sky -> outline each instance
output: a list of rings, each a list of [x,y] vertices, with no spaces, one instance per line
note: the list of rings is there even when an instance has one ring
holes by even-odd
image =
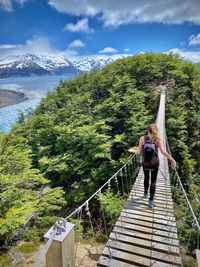
[[[54,55],[63,55],[72,58],[83,56],[125,54],[135,54],[147,52],[175,52],[195,62],[200,62],[200,0],[0,0],[0,60],[9,55],[15,55],[28,53]]]

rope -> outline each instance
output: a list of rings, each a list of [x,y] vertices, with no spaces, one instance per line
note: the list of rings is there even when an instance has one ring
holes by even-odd
[[[115,177],[115,181],[117,188],[117,192],[119,195],[119,187],[118,183],[117,174]]]
[[[95,241],[95,245],[97,254],[98,254],[97,242],[96,241],[94,229],[91,218],[91,214],[89,208],[89,202],[86,202],[86,204],[85,209],[87,213],[85,214],[88,216],[90,224],[90,226],[92,230],[93,237]]]
[[[122,166],[112,177],[97,190],[93,195],[89,198],[80,206],[74,211],[65,218],[65,220],[67,220],[73,216],[75,214],[83,207],[85,206],[87,202],[88,202],[98,194],[100,190],[101,191],[109,182],[109,180],[115,179],[115,176],[119,174],[126,164],[127,165],[136,155],[134,154],[129,160],[129,161]]]
[[[178,182],[180,186],[185,198],[187,202],[187,204],[191,212],[195,222],[197,226],[199,233],[200,231],[200,226],[196,216],[191,205],[186,193],[181,181],[181,180],[177,171],[175,167],[173,165],[173,168],[175,172],[177,179]],[[168,142],[168,141],[166,138],[167,147],[170,154],[171,154],[171,152]]]
[[[114,222],[112,212],[111,213],[111,222],[112,228],[113,230]],[[111,186],[109,182],[108,187],[108,192],[110,195],[111,191]],[[117,233],[115,232],[114,231],[115,235],[115,236],[117,240]],[[116,180],[115,179],[115,181],[116,181]]]
[[[77,214],[77,220],[81,220],[82,216],[82,207]],[[74,257],[76,263],[77,252],[78,246],[78,239],[75,247],[75,256]]]
[[[174,186],[175,186],[180,190],[182,194],[181,195],[182,198],[185,198],[186,202],[186,212],[185,217],[187,217],[187,211],[190,211],[192,215],[193,219],[192,226],[192,230],[191,228],[190,233],[189,238],[187,242],[185,254],[186,252],[186,255],[189,251],[189,247],[194,229],[195,225],[197,228],[197,248],[199,248],[199,240],[200,228],[199,223],[191,205],[184,188],[179,175],[176,168],[173,165],[172,167],[173,174],[172,176],[172,180],[174,179]],[[184,219],[181,220],[185,223],[182,226],[181,232],[181,237],[183,234],[183,230],[185,229],[186,225],[186,220]],[[166,139],[167,149],[171,156],[171,152],[167,138]],[[174,193],[174,197],[177,202],[178,200],[177,191],[175,188]],[[175,262],[175,258],[174,256],[174,260]],[[175,177],[175,179],[173,178]]]
[[[126,168],[126,164],[124,167],[124,170],[125,178],[127,189],[127,195],[129,192],[129,187],[127,173]]]
[[[112,259],[112,255],[111,250],[109,244],[109,237],[108,233],[107,226],[105,218],[105,216],[102,203],[102,199],[101,190],[99,193],[100,207],[102,214],[103,221],[104,227],[105,232],[108,240],[108,247],[110,259]]]
[[[123,196],[125,195],[124,186],[123,178],[122,174],[122,170],[120,170],[120,175],[122,188]]]

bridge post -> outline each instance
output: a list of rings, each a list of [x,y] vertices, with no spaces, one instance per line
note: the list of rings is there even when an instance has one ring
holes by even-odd
[[[197,267],[200,267],[200,250],[196,249],[196,255],[197,263]]]
[[[74,267],[75,265],[74,252],[74,224],[67,222],[62,219],[64,223],[64,227],[60,227],[59,221],[53,226],[44,236],[45,241],[47,242],[52,236],[54,230],[57,230],[57,233],[53,239],[53,240],[46,254],[46,267]]]

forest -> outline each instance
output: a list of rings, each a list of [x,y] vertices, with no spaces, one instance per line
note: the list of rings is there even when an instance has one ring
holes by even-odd
[[[0,243],[1,249],[0,262],[9,261],[6,252],[20,242],[26,242],[34,247],[40,244],[44,233],[55,223],[58,217],[64,217],[85,201],[90,196],[129,159],[130,155],[127,150],[138,145],[139,136],[146,134],[147,125],[155,121],[159,102],[158,85],[163,84],[169,84],[167,92],[166,119],[166,129],[168,140],[173,156],[177,162],[177,168],[179,175],[197,216],[200,221],[200,189],[199,185],[200,179],[200,69],[191,62],[181,59],[178,55],[147,53],[118,60],[106,66],[101,70],[82,74],[73,80],[61,81],[58,87],[44,98],[36,109],[21,115],[9,133],[0,133],[0,198],[1,202],[0,211]],[[177,212],[177,220],[184,216],[188,216],[185,223],[191,223],[190,215],[184,215],[185,204],[179,194],[179,199],[176,204]],[[190,231],[181,229],[181,240],[186,242]]]

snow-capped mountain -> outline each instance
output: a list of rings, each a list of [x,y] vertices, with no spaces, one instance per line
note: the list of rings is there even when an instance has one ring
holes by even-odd
[[[107,55],[97,56],[92,56],[84,58],[77,58],[77,60],[73,61],[74,66],[80,71],[85,72],[87,72],[96,69],[100,69],[107,64],[112,62],[118,59],[123,59],[121,58],[127,57],[127,55],[119,54],[120,55],[105,56]]]
[[[40,56],[32,54],[27,54],[23,55],[14,55],[8,56],[0,60],[0,78],[19,76],[45,75],[73,74],[75,75],[83,72],[87,72],[94,69],[100,69],[105,65],[114,61],[118,59],[126,57],[128,55],[118,55],[106,56],[104,55],[100,56],[80,57],[73,61],[68,60],[66,57],[61,55],[55,56],[40,55]]]
[[[68,60],[62,56],[54,57],[56,56],[51,56],[51,57],[44,55],[38,56],[31,54],[27,54],[25,55],[15,55],[9,56],[1,60],[0,61],[0,78],[14,76],[29,76],[33,75],[58,74],[62,74],[66,73],[73,74],[77,74],[77,71],[72,63]]]

